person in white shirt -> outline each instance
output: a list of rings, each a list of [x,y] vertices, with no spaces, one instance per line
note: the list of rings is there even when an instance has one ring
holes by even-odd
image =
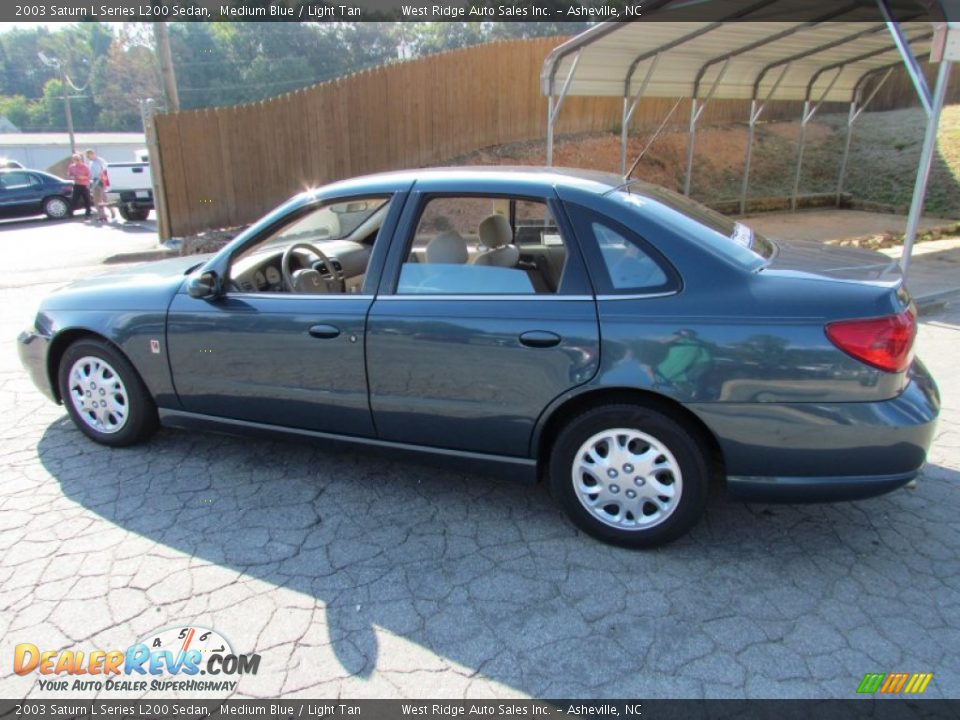
[[[90,171],[90,186],[94,203],[97,208],[98,216],[101,221],[105,221],[112,217],[116,219],[116,211],[107,203],[105,178],[108,164],[105,160],[97,155],[93,149],[88,149],[85,154]]]

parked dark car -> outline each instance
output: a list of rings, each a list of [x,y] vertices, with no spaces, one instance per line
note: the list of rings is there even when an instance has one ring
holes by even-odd
[[[73,182],[40,171],[23,169],[0,169],[0,217],[24,217],[45,214],[52,219],[61,219],[71,216],[73,208],[72,204]]]
[[[342,441],[416,452],[546,480],[573,522],[593,536],[628,546],[656,545],[685,533],[701,515],[710,483],[722,483],[733,497],[795,502],[863,498],[896,489],[919,474],[934,432],[940,401],[934,382],[913,352],[917,313],[896,268],[882,255],[859,250],[771,242],[739,223],[664,189],[602,173],[530,168],[459,168],[383,174],[338,183],[294,197],[213,255],[169,260],[75,283],[43,300],[33,328],[20,335],[20,356],[37,386],[67,409],[78,429],[97,442],[119,447],[145,440],[158,425]]]

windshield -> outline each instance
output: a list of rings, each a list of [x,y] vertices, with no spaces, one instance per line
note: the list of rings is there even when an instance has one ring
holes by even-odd
[[[644,183],[638,183],[615,191],[610,196],[627,204],[640,207],[652,200],[677,212],[687,220],[709,231],[696,233],[696,237],[714,241],[712,247],[724,255],[744,265],[761,267],[774,255],[774,246],[769,240],[746,225],[676,192]]]
[[[316,242],[346,238],[365,222],[389,201],[385,198],[374,198],[335,203],[317,208],[283,229],[265,242],[261,247],[270,247],[298,242]]]

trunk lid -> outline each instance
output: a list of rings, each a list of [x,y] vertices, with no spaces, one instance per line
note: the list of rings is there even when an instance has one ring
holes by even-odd
[[[866,249],[828,245],[816,241],[794,240],[774,240],[775,251],[766,269],[816,275],[838,280],[869,282],[898,285],[902,282],[902,275],[898,263],[882,253]]]

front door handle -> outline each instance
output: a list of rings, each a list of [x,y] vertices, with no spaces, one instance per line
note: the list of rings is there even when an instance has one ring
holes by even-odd
[[[323,339],[330,339],[338,337],[340,334],[340,330],[336,326],[325,324],[318,324],[309,328],[308,332],[313,337]]]
[[[522,345],[534,348],[545,348],[558,346],[562,339],[559,335],[546,331],[528,331],[523,333],[518,337]]]

